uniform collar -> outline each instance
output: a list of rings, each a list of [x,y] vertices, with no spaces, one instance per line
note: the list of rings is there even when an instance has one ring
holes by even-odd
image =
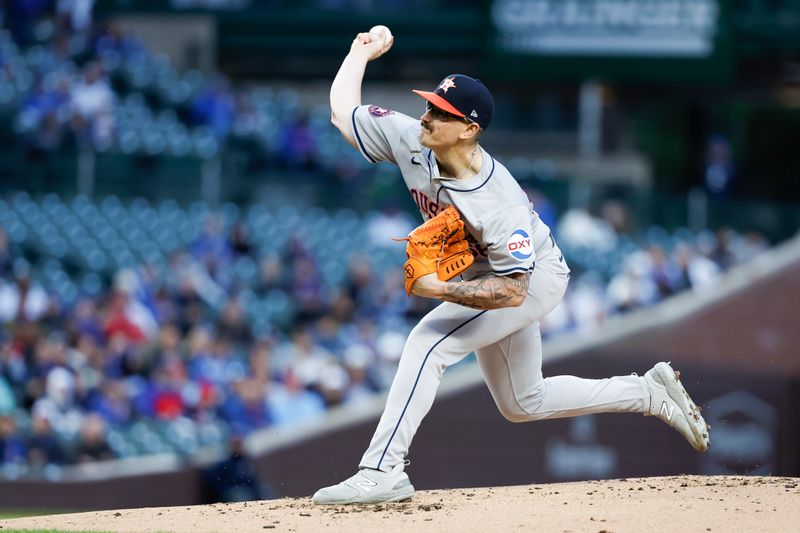
[[[481,168],[476,174],[469,178],[463,179],[458,179],[450,177],[441,176],[435,156],[432,151],[428,148],[428,157],[433,169],[433,179],[445,183],[449,185],[456,186],[460,189],[468,189],[470,186],[482,183],[493,168],[493,162],[490,163],[491,156],[479,145],[482,158]]]

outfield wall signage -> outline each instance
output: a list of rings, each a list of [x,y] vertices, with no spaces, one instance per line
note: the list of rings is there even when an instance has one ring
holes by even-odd
[[[496,45],[500,51],[533,55],[608,56],[706,58],[714,52],[714,39],[719,26],[720,8],[717,0],[495,0],[491,6],[491,18],[496,31]]]

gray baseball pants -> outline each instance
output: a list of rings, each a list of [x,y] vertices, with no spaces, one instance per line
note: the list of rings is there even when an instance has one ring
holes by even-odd
[[[613,377],[605,379],[584,379],[567,375],[544,378],[542,374],[542,348],[539,321],[561,301],[567,288],[569,276],[557,253],[549,253],[545,260],[537,262],[531,275],[527,297],[520,307],[482,311],[447,302],[440,305],[423,318],[408,338],[379,423],[369,446],[360,462],[360,466],[387,471],[404,459],[420,423],[431,407],[445,369],[474,351],[486,383],[502,415],[514,423],[608,412],[644,413],[649,404],[649,395],[643,379],[634,375]]]

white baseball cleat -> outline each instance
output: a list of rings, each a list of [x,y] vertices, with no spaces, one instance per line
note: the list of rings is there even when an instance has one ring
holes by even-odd
[[[313,495],[312,500],[314,504],[340,504],[397,502],[410,499],[415,491],[407,474],[403,471],[405,464],[401,462],[388,472],[384,472],[363,468],[353,476],[338,484],[320,489]]]
[[[681,433],[695,449],[702,452],[707,450],[710,444],[709,427],[701,415],[699,407],[694,404],[679,379],[680,373],[676,371],[666,362],[659,362],[651,370],[647,371],[644,377],[651,398],[649,410],[645,412],[645,416],[656,416]]]

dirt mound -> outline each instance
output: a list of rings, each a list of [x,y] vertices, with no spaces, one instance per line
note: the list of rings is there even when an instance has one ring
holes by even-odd
[[[126,532],[153,532],[160,531],[196,533],[233,531],[242,532],[285,531],[296,532],[379,531],[383,533],[417,531],[457,531],[461,532],[531,530],[562,532],[615,532],[669,531],[673,533],[705,531],[729,532],[740,531],[782,531],[789,525],[800,523],[800,479],[780,477],[677,476],[486,488],[419,491],[410,502],[378,505],[341,506],[315,506],[306,498],[197,506],[135,509],[46,516],[0,521],[3,531],[18,529],[48,529]]]

